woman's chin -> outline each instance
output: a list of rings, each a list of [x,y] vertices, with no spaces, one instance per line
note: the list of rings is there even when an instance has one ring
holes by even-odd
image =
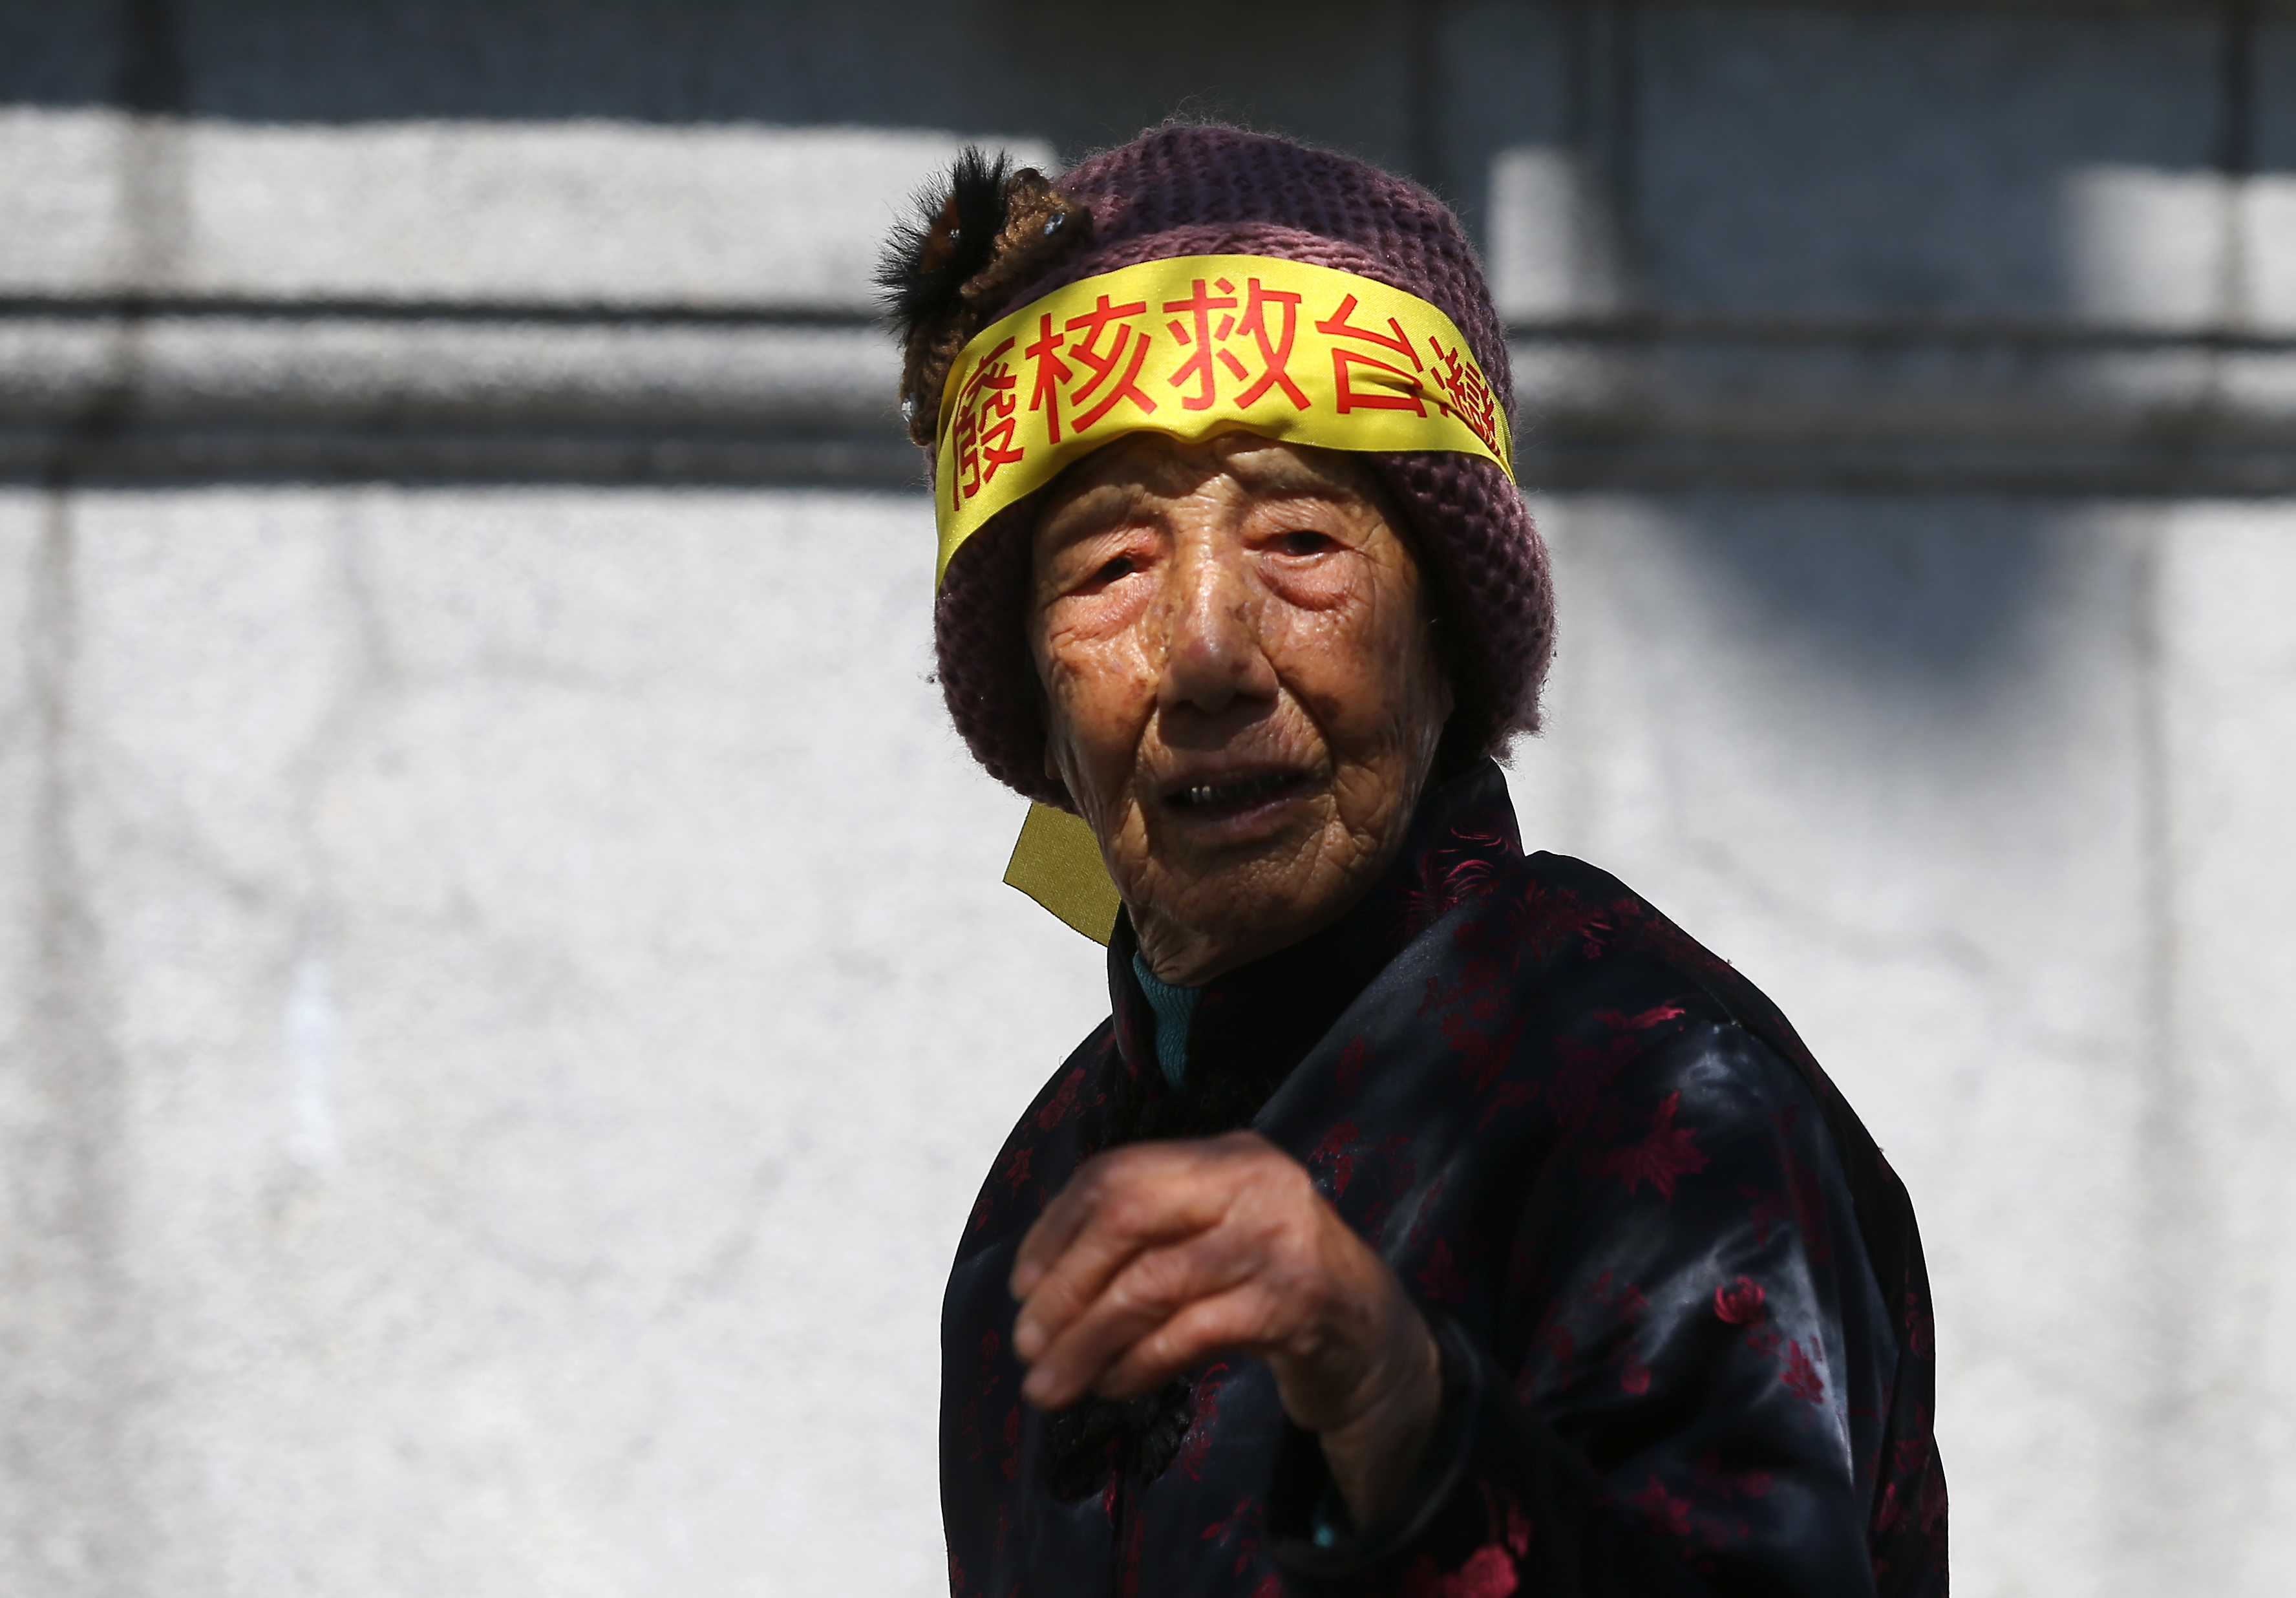
[[[1367,884],[1349,849],[1332,847],[1329,817],[1295,807],[1259,823],[1260,831],[1236,830],[1234,842],[1196,848],[1165,848],[1149,892],[1126,895],[1151,963],[1166,979],[1193,983],[1308,937],[1346,911]],[[1164,971],[1168,963],[1196,973],[1177,979]]]

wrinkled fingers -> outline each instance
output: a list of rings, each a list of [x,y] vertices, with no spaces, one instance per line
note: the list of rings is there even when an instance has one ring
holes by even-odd
[[[1132,1343],[1105,1370],[1095,1388],[1104,1397],[1121,1399],[1151,1392],[1174,1375],[1202,1366],[1225,1355],[1258,1353],[1282,1337],[1283,1307],[1261,1280],[1254,1278],[1227,1291],[1195,1299]]]
[[[1112,1374],[1133,1348],[1201,1299],[1224,1293],[1259,1274],[1257,1259],[1236,1239],[1216,1233],[1197,1235],[1184,1243],[1139,1250],[1057,1332],[1041,1337],[1042,1347],[1032,1358],[1016,1333],[1015,1350],[1032,1364],[1022,1394],[1042,1407],[1061,1407],[1092,1390],[1119,1397],[1107,1387]],[[1177,1372],[1175,1366],[1155,1374],[1149,1386]]]
[[[1222,1220],[1232,1200],[1233,1174],[1205,1156],[1205,1144],[1157,1143],[1115,1151],[1087,1163],[1058,1194],[1024,1239],[1008,1282],[1015,1297],[1025,1302],[1015,1325],[1015,1353],[1033,1360],[1144,1250],[1167,1245],[1214,1227]]]

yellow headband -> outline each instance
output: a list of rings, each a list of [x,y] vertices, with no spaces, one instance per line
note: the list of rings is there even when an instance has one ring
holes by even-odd
[[[956,549],[994,514],[1046,484],[1070,462],[1134,431],[1156,431],[1190,441],[1232,430],[1310,446],[1356,451],[1459,452],[1486,457],[1513,477],[1508,422],[1464,337],[1438,307],[1395,287],[1348,272],[1266,256],[1172,257],[1090,277],[1055,291],[984,330],[961,351],[942,391],[936,479],[939,581]]]

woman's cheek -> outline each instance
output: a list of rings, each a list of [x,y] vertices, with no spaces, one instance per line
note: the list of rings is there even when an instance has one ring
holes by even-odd
[[[1344,606],[1351,597],[1367,588],[1362,558],[1349,553],[1308,562],[1272,560],[1262,568],[1261,579],[1267,591],[1281,602],[1300,610],[1320,612]]]
[[[1296,651],[1303,665],[1294,676],[1297,692],[1324,731],[1335,759],[1344,764],[1406,756],[1426,739],[1421,722],[1435,717],[1435,693],[1414,654],[1415,641],[1408,630],[1369,624],[1374,619],[1358,615],[1343,623],[1335,620],[1314,643]]]
[[[1128,585],[1098,593],[1070,596],[1056,602],[1048,612],[1046,653],[1052,664],[1077,674],[1100,677],[1112,669],[1128,670],[1142,651],[1144,595]]]
[[[1049,687],[1062,709],[1070,741],[1099,767],[1120,760],[1128,766],[1154,702],[1154,678],[1146,667],[1137,639],[1122,634],[1104,638],[1072,638],[1055,642]]]
[[[1100,588],[1073,595],[1066,602],[1075,606],[1079,628],[1101,638],[1141,627],[1159,588],[1157,573],[1143,569]]]
[[[1297,625],[1302,639],[1301,649],[1315,657],[1328,691],[1368,709],[1392,692],[1396,664],[1395,643],[1375,595],[1353,594],[1344,603],[1328,610],[1299,614]]]

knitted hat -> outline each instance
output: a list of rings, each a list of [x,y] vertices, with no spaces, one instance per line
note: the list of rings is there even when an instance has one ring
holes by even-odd
[[[1378,281],[1429,302],[1452,319],[1512,423],[1513,401],[1504,333],[1472,246],[1451,212],[1426,191],[1357,160],[1286,140],[1218,127],[1168,126],[1083,163],[1054,182],[965,153],[944,193],[927,196],[921,224],[897,233],[881,276],[905,337],[904,407],[917,441],[931,446],[951,365],[975,332],[1064,285],[1145,262],[1189,256],[1243,255],[1295,260]],[[1455,702],[1441,758],[1453,765],[1499,751],[1513,733],[1535,730],[1554,627],[1548,559],[1517,487],[1496,463],[1472,454],[1363,453],[1399,510],[1441,623]],[[1062,783],[1044,770],[1047,723],[1023,627],[1040,489],[996,512],[955,550],[943,578],[934,613],[939,675],[950,715],[977,758],[997,779],[1038,801],[1073,809]]]

